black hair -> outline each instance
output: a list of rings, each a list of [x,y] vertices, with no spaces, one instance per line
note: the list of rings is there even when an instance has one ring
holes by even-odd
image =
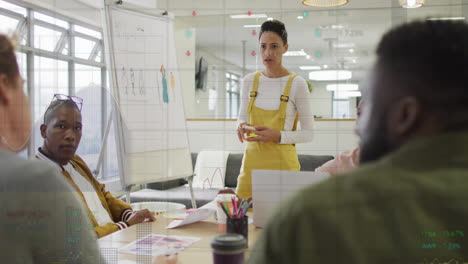
[[[77,107],[76,103],[71,100],[56,100],[51,102],[44,115],[44,125],[48,125],[50,121],[54,118],[57,111],[63,107],[70,108],[74,108],[79,111],[80,111],[78,105]]]
[[[265,22],[261,25],[261,29],[259,35],[259,40],[264,32],[273,32],[277,34],[282,40],[284,45],[288,44],[287,43],[287,37],[288,35],[285,26],[281,21],[275,20],[269,20]]]
[[[399,79],[399,87],[395,87],[395,92],[414,96],[420,100],[430,111],[434,111],[446,117],[462,109],[468,110],[468,24],[463,21],[437,21],[427,20],[404,24],[391,30],[383,36],[377,48],[378,64],[391,74]]]

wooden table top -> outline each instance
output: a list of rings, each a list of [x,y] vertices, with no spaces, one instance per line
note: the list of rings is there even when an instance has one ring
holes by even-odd
[[[128,244],[149,234],[155,234],[171,236],[188,236],[201,238],[202,239],[178,254],[178,259],[181,264],[197,263],[208,264],[213,262],[212,257],[212,251],[210,243],[215,236],[221,234],[217,232],[217,224],[214,218],[184,226],[172,229],[164,228],[174,219],[166,218],[163,216],[158,216],[156,222],[152,222],[139,224],[98,239],[99,246],[104,257],[109,263],[121,263],[126,261],[140,261],[146,264],[145,256],[137,256],[133,254],[122,253],[118,252],[118,249]],[[246,256],[248,256],[261,232],[262,228],[256,228],[253,224],[249,224],[248,242],[249,247],[246,251]]]

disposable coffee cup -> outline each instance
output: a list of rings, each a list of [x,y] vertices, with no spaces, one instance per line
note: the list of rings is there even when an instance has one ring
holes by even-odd
[[[243,236],[238,234],[226,233],[227,234],[218,235],[211,241],[211,245],[213,253],[213,264],[244,264],[244,252],[247,245],[247,240]]]

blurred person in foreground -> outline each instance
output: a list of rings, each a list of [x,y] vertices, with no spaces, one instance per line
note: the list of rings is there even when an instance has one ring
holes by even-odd
[[[96,240],[97,238],[90,226],[89,218],[83,217],[85,210],[70,186],[54,168],[39,161],[31,161],[20,158],[12,153],[24,150],[28,144],[32,126],[29,102],[23,91],[24,80],[20,76],[13,43],[6,35],[0,35],[0,169],[0,199],[2,203],[1,209],[0,240],[0,258],[2,263],[53,263],[59,261],[63,261],[67,263],[99,263],[99,255]]]
[[[262,234],[251,255],[249,263],[381,263],[401,263],[462,262],[468,258],[464,235],[468,225],[468,131],[468,25],[464,22],[428,20],[404,24],[393,29],[384,35],[377,48],[377,61],[373,67],[369,87],[363,90],[365,102],[358,126],[361,150],[360,167],[316,185],[307,187],[294,195],[291,199],[280,206]]]
[[[20,75],[13,42],[10,38],[4,35],[0,35],[0,187],[0,198],[2,202],[0,224],[0,255],[1,263],[41,264],[58,263],[76,263],[89,264],[104,263],[99,253],[96,234],[84,207],[76,193],[64,178],[57,171],[52,165],[36,160],[25,160],[13,154],[25,149],[28,144],[32,125],[29,101],[23,90],[24,81]],[[156,257],[151,260],[155,264],[177,264],[177,255]]]

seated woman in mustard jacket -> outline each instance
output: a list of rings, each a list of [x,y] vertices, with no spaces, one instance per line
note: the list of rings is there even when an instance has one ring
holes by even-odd
[[[82,98],[63,95],[55,95],[54,99],[46,111],[44,117],[44,124],[41,125],[41,135],[44,139],[43,145],[38,151],[36,158],[48,161],[58,168],[74,188],[87,207],[89,216],[94,225],[95,232],[100,237],[142,222],[148,219],[155,221],[156,219],[148,209],[133,212],[130,205],[116,198],[109,192],[105,190],[104,184],[100,184],[93,176],[89,168],[86,164],[75,152],[79,145],[82,133],[81,110]]]

